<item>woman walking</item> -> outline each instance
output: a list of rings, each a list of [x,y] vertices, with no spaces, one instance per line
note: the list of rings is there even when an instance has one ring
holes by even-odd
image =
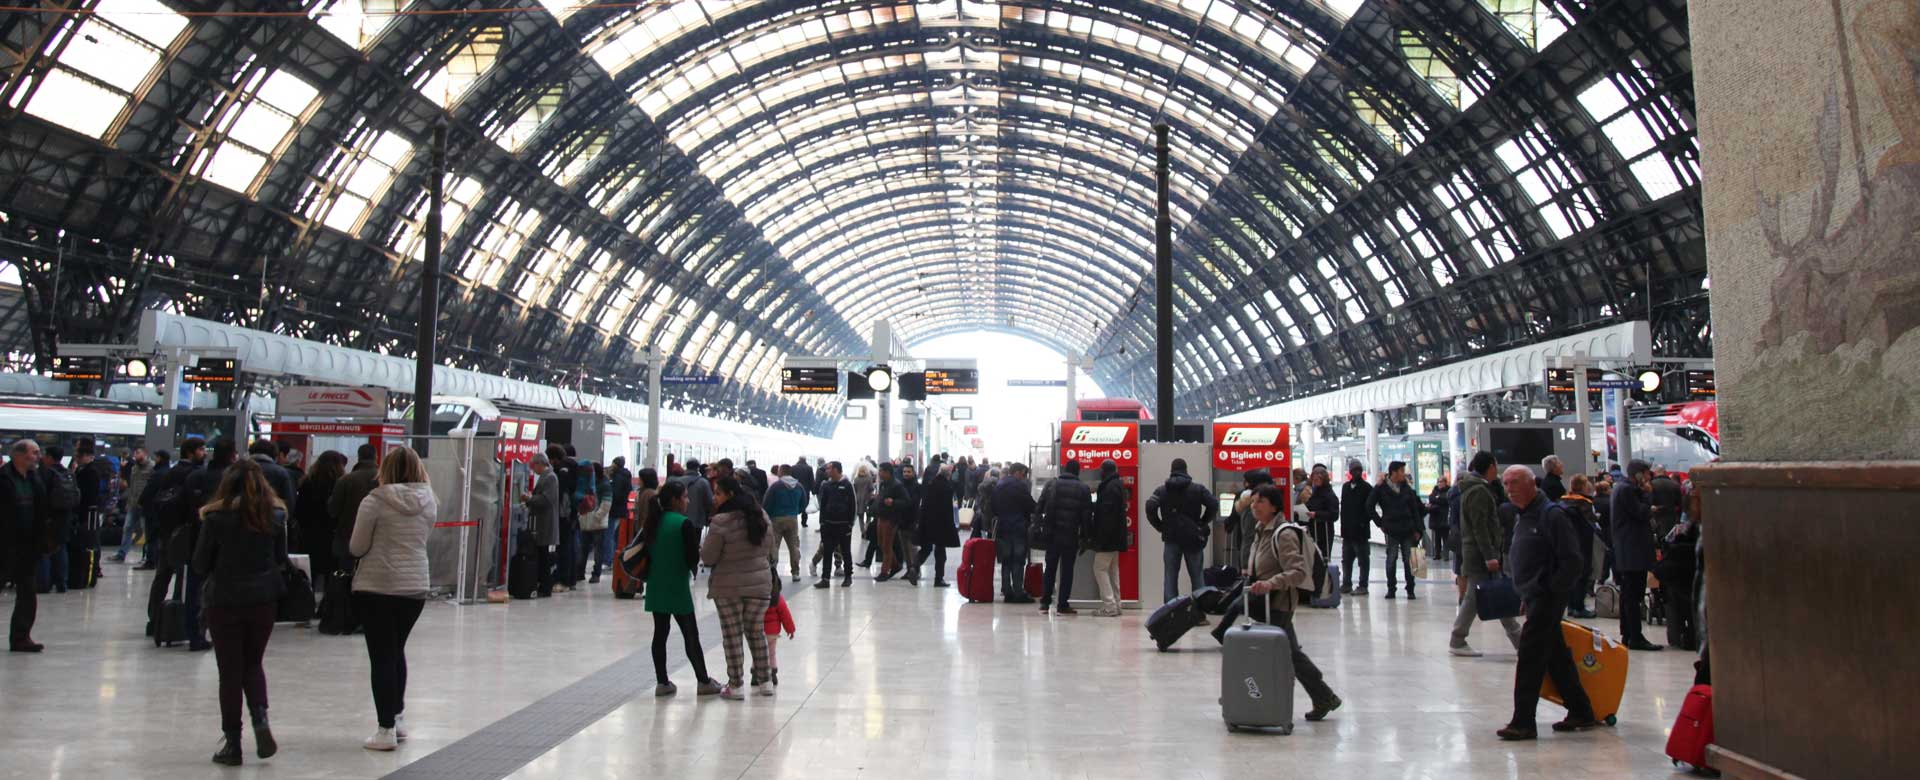
[[[359,559],[353,584],[355,614],[363,621],[378,728],[363,744],[368,750],[391,751],[407,738],[403,717],[407,674],[405,644],[422,610],[430,588],[426,546],[437,512],[437,502],[419,456],[406,446],[389,451],[377,470],[379,483],[359,507],[348,550]]]
[[[212,501],[201,509],[202,527],[191,563],[195,572],[208,582],[204,603],[218,668],[223,744],[211,761],[230,767],[242,764],[240,711],[243,693],[255,733],[257,756],[265,760],[278,751],[269,727],[267,687],[262,659],[272,632],[278,600],[286,588],[281,571],[288,561],[285,508],[266,481],[258,462],[242,459],[227,469]]]
[[[923,494],[919,507],[919,543],[921,547],[918,559],[913,562],[910,581],[917,583],[921,566],[931,557],[935,563],[934,578],[936,587],[949,587],[945,578],[947,549],[958,547],[957,510],[954,503],[955,487],[951,477],[953,466],[942,463],[922,488]]]
[[[1304,652],[1293,622],[1294,609],[1298,602],[1296,591],[1313,587],[1313,561],[1319,550],[1303,526],[1283,522],[1290,498],[1276,485],[1267,484],[1256,489],[1251,511],[1254,526],[1249,529],[1250,552],[1246,564],[1245,608],[1249,617],[1285,629],[1289,642],[1294,677],[1308,692],[1312,708],[1304,715],[1307,721],[1320,721],[1343,704],[1325,680],[1323,674]],[[1234,617],[1231,612],[1215,631],[1215,640],[1221,640]]]
[[[670,482],[645,491],[650,501],[642,506],[644,524],[640,532],[649,560],[644,592],[644,607],[654,618],[654,634],[651,649],[657,683],[656,697],[672,696],[678,691],[667,674],[667,643],[673,624],[679,623],[686,653],[696,675],[698,696],[721,694],[721,687],[709,677],[699,637],[690,585],[699,551],[699,531],[688,525],[685,513],[688,501],[684,483]],[[642,469],[643,485],[657,478],[652,469]]]
[[[766,560],[770,539],[770,523],[761,507],[743,488],[735,475],[719,475],[713,486],[718,509],[712,518],[704,541],[700,547],[700,560],[712,568],[709,584],[709,596],[716,604],[723,633],[722,644],[727,658],[728,683],[721,691],[722,698],[737,700],[744,698],[741,643],[744,639],[752,656],[752,684],[757,695],[773,696],[765,633],[759,629],[772,592]]]

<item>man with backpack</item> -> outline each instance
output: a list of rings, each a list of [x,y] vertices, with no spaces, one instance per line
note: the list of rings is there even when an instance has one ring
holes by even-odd
[[[192,556],[190,531],[198,505],[193,503],[188,483],[202,468],[206,458],[205,442],[198,437],[186,439],[181,445],[179,461],[162,475],[150,481],[141,498],[148,528],[150,561],[157,564],[149,595],[147,635],[154,635],[162,604],[168,595],[171,582],[175,576],[184,576],[185,562]]]
[[[1163,601],[1170,602],[1179,596],[1178,578],[1181,562],[1185,562],[1191,590],[1199,590],[1202,586],[1203,558],[1212,523],[1219,510],[1210,489],[1193,482],[1185,459],[1177,458],[1170,463],[1170,474],[1163,485],[1155,489],[1145,503],[1144,510],[1147,521],[1161,534],[1163,545]]]
[[[34,440],[24,438],[13,442],[9,449],[9,462],[0,469],[0,510],[5,512],[5,521],[0,526],[0,574],[14,583],[16,594],[9,630],[9,651],[14,652],[37,653],[45,647],[31,639],[31,630],[37,618],[37,595],[35,587],[35,571],[40,552],[46,546],[48,507],[46,491],[39,474],[40,448]]]
[[[69,545],[75,532],[75,515],[83,511],[83,496],[75,476],[63,464],[65,453],[60,446],[48,446],[45,450],[37,473],[46,495],[46,518],[50,539],[46,553],[41,556],[37,568],[38,592],[45,593],[50,591],[64,593],[68,591]]]
[[[1070,605],[1075,565],[1079,552],[1079,540],[1093,520],[1094,499],[1091,487],[1080,479],[1080,463],[1076,460],[1070,460],[1061,466],[1060,476],[1052,481],[1043,489],[1040,501],[1040,523],[1030,529],[1030,536],[1044,543],[1045,559],[1040,609],[1044,614],[1054,602],[1056,587],[1060,595],[1053,612],[1058,615],[1073,615],[1078,613]]]

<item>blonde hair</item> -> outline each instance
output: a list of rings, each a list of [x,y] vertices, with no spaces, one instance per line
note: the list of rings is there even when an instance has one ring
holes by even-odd
[[[380,465],[377,473],[379,484],[421,483],[429,482],[424,466],[417,453],[404,445],[389,450]]]

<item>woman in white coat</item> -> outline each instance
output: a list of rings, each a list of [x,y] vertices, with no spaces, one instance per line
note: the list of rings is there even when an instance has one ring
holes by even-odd
[[[405,645],[430,590],[427,542],[437,515],[437,502],[419,456],[406,446],[389,450],[377,471],[379,483],[359,506],[348,550],[359,560],[352,584],[354,610],[362,622],[371,669],[371,684],[378,724],[378,730],[364,742],[368,750],[390,751],[407,738],[403,718],[407,672]]]

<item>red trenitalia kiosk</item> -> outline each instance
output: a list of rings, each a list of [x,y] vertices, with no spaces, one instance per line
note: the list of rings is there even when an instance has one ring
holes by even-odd
[[[1140,496],[1138,482],[1140,436],[1137,422],[1062,422],[1061,427],[1060,465],[1077,461],[1081,470],[1081,478],[1097,489],[1102,461],[1111,459],[1116,462],[1122,482],[1128,489],[1127,515],[1129,540],[1128,550],[1120,555],[1118,563],[1122,602],[1138,602],[1140,597],[1138,540]]]
[[[1291,496],[1293,488],[1291,481],[1290,425],[1285,423],[1242,423],[1214,422],[1213,427],[1213,466],[1217,482],[1230,479],[1237,487],[1245,471],[1261,468],[1268,469],[1277,485]]]
[[[500,527],[500,543],[497,555],[499,585],[504,588],[513,544],[513,516],[516,511],[526,511],[516,505],[517,499],[531,488],[532,475],[529,464],[532,457],[542,451],[541,440],[544,425],[541,421],[503,417],[498,420],[495,443],[496,459],[503,467]]]

